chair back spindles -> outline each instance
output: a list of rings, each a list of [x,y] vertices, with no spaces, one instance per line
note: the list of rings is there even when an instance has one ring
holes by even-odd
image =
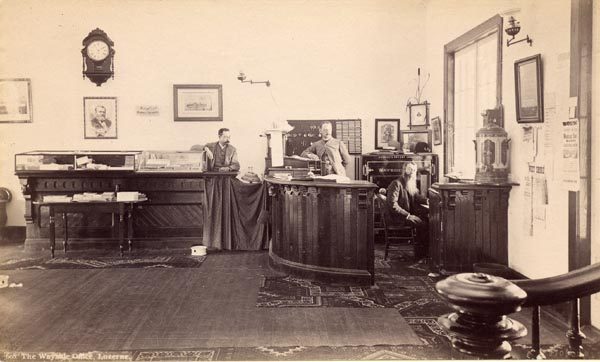
[[[385,241],[385,249],[384,260],[387,260],[392,240],[402,241],[413,247],[415,243],[416,233],[415,228],[409,225],[397,226],[389,222],[390,215],[389,214],[384,196],[380,195],[376,195],[375,200],[380,216],[383,228]]]

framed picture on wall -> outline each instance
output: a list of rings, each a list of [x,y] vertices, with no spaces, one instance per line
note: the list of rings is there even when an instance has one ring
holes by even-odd
[[[84,97],[83,101],[84,117],[84,139],[117,139],[117,97]]]
[[[401,132],[402,148],[404,152],[431,152],[432,135],[431,130],[403,130]]]
[[[12,78],[10,79],[0,79],[0,123],[27,123],[32,122],[32,109],[31,86],[31,80],[24,78]]]
[[[442,144],[442,136],[441,121],[439,117],[433,117],[431,121],[431,126],[433,138],[433,145],[438,145]]]
[[[538,54],[533,56],[515,61],[514,69],[515,75],[516,117],[518,123],[538,123],[543,122],[543,86],[541,64],[541,55]]]
[[[384,149],[395,148],[398,143],[399,137],[400,119],[375,119],[375,149]]]
[[[429,105],[428,101],[423,103],[415,104],[409,104],[409,129],[426,129],[429,125]]]
[[[222,85],[194,85],[187,84],[183,85],[173,85],[174,121],[223,121],[223,115]]]

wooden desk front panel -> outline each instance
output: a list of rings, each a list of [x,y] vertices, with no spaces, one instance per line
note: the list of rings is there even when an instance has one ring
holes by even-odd
[[[283,261],[288,262],[306,270],[313,270],[317,272],[346,273],[351,274],[358,271],[366,272],[366,276],[373,272],[373,190],[357,188],[337,188],[285,185],[271,185],[271,205],[272,235],[271,252]]]
[[[489,185],[435,184],[429,191],[430,215],[430,256],[434,265],[443,270],[453,272],[463,272],[472,271],[472,264],[479,262],[490,262],[508,265],[508,238],[507,223],[508,201],[511,185]]]

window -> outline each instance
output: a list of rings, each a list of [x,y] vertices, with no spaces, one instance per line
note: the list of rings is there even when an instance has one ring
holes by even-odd
[[[454,175],[462,179],[473,179],[475,172],[475,149],[473,141],[477,131],[482,125],[482,113],[487,109],[497,108],[501,103],[501,66],[502,34],[502,18],[498,14],[445,46],[445,83],[444,100],[446,120],[444,130],[445,146],[445,173]]]

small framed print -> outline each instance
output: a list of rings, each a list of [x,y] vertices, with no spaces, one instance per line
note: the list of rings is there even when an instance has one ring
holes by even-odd
[[[223,121],[223,108],[222,85],[182,84],[184,85],[173,85],[174,121]]]
[[[375,149],[386,149],[395,148],[395,144],[397,144],[399,137],[400,119],[376,119],[375,122]]]
[[[433,137],[433,144],[436,145],[441,145],[442,143],[442,138],[441,121],[439,117],[434,117],[431,121],[431,125]]]
[[[514,67],[515,79],[516,111],[517,123],[540,123],[544,121],[543,116],[543,89],[541,55],[539,54],[533,56],[515,61]]]
[[[409,105],[409,129],[426,129],[429,125],[429,103],[425,102],[426,103],[412,104]]]
[[[84,115],[84,139],[117,139],[117,97],[84,97],[83,101]]]
[[[31,84],[31,80],[28,78],[11,78],[9,79],[0,79],[0,123],[28,123],[32,122],[32,107]]]
[[[404,152],[412,152],[416,153],[425,152],[430,152],[431,150],[432,135],[431,130],[403,130],[401,132],[402,148]]]

